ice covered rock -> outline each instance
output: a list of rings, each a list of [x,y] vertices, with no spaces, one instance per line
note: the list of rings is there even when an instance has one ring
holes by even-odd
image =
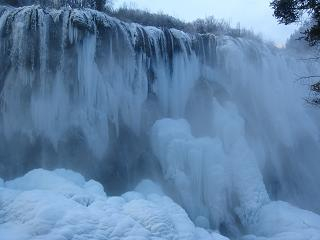
[[[57,169],[53,171],[53,172],[59,176],[62,177],[67,180],[79,186],[83,186],[86,182],[85,179],[82,175],[71,170],[65,169]],[[38,171],[42,171],[41,169]]]
[[[151,194],[164,195],[164,194],[160,186],[151,181],[151,180],[146,179],[144,180],[143,180],[136,186],[135,191],[144,194],[146,196],[150,195]]]
[[[194,226],[183,209],[166,196],[157,194],[161,189],[149,180],[145,180],[136,188],[149,195],[148,196],[135,192],[125,194],[121,197],[107,197],[102,192],[101,185],[91,180],[87,182],[82,176],[74,172],[66,170],[47,171],[42,169],[38,169],[30,172],[20,178],[4,183],[4,188],[0,188],[0,233],[1,239],[10,240],[40,240],[63,239],[91,240],[120,239],[182,239],[194,239],[219,240],[223,237]],[[91,201],[85,203],[86,199]]]
[[[88,182],[85,181],[83,177],[79,174],[69,170],[65,170],[61,169],[50,172],[42,169],[36,169],[29,172],[22,177],[9,181],[5,182],[5,187],[8,188],[20,191],[30,191],[35,189],[40,190],[54,192],[65,196],[71,198],[73,198],[81,196],[98,195],[102,197],[106,197],[101,184],[91,180]]]

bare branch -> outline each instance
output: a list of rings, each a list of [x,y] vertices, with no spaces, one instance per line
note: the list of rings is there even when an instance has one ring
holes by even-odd
[[[319,109],[320,105],[320,98],[310,99],[306,98],[304,99],[306,103],[315,107],[318,107]]]
[[[312,75],[310,76],[306,76],[300,77],[296,80],[310,79],[315,78],[320,78],[320,75]]]
[[[312,57],[308,58],[302,58],[296,60],[303,61],[315,61],[320,60],[320,57]]]

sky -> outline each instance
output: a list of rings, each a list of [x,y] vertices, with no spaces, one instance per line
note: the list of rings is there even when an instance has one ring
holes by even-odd
[[[258,34],[261,34],[265,40],[272,41],[278,46],[282,46],[285,44],[286,40],[294,31],[298,27],[294,25],[287,26],[279,25],[273,16],[273,12],[269,5],[271,0],[132,0],[115,0],[115,7],[120,6],[124,3],[143,9],[147,9],[152,12],[163,12],[186,21],[191,21],[199,18],[203,18],[214,15],[218,19],[223,19],[230,22],[231,26],[236,26],[239,22],[241,27],[251,30]]]

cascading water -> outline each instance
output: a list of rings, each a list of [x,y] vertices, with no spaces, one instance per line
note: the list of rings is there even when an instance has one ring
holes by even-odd
[[[25,151],[32,155],[32,161],[39,161],[38,165],[43,164],[51,165],[60,159],[65,162],[65,158],[75,158],[77,162],[84,158],[85,168],[96,165],[108,155],[112,155],[119,144],[117,139],[123,135],[139,138],[153,123],[158,118],[162,116],[182,117],[189,93],[200,74],[200,62],[213,60],[214,53],[205,56],[204,49],[210,45],[215,46],[214,36],[189,36],[173,29],[164,31],[154,28],[144,28],[135,24],[127,25],[94,10],[65,9],[61,10],[45,9],[35,6],[19,8],[2,7],[1,28],[2,37],[1,46],[1,65],[6,67],[1,76],[2,96],[2,122],[3,146],[21,145],[20,157],[9,153],[5,165],[17,164],[25,166],[30,157]],[[80,155],[74,152],[74,145],[83,145]],[[11,172],[4,168],[3,174]],[[19,158],[13,160],[9,157]],[[141,148],[137,154],[141,154]]]
[[[188,34],[172,29],[161,29],[122,22],[94,9],[97,5],[78,5],[76,0],[69,7],[59,3],[45,5],[41,4],[21,7],[0,6],[0,137],[0,176],[7,178],[15,177],[37,167],[51,168],[66,167],[77,170],[88,176],[100,179],[112,192],[122,192],[131,188],[132,184],[146,177],[157,179],[172,197],[185,208],[191,218],[196,221],[203,218],[209,219],[212,228],[219,229],[232,236],[237,236],[251,231],[261,211],[275,200],[284,200],[305,209],[320,212],[318,185],[320,181],[319,146],[319,112],[303,101],[309,90],[294,80],[298,76],[310,76],[319,69],[319,65],[302,62],[285,50],[280,50],[257,41],[223,36]],[[16,6],[29,5],[27,1]]]

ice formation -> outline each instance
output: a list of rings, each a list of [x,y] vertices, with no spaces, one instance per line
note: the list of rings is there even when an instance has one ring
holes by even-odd
[[[63,1],[40,1],[42,5],[29,5],[35,2],[27,0],[16,6],[0,5],[0,176],[7,181],[0,181],[0,214],[1,234],[15,239],[52,239],[71,234],[84,238],[99,239],[114,233],[116,237],[182,239],[189,238],[219,238],[218,234],[195,227],[189,219],[202,228],[212,229],[231,238],[258,239],[319,239],[320,183],[319,111],[304,102],[310,90],[296,80],[298,76],[314,75],[320,67],[318,63],[309,63],[285,49],[278,49],[260,41],[207,34],[189,34],[173,29],[161,29],[122,22],[97,10],[92,1],[73,1],[74,5],[65,5]],[[120,195],[131,190],[143,179],[149,178],[159,183],[165,193],[175,201],[163,196],[160,188],[146,180],[137,186],[138,193],[128,193],[118,197],[106,197],[101,185],[93,181],[86,182],[80,175],[64,170],[49,172],[42,170],[29,171],[36,168],[68,168],[101,182],[108,193]],[[81,232],[82,220],[88,232]],[[24,178],[8,181],[25,174]],[[11,235],[17,229],[20,235]],[[148,209],[141,216],[141,209]],[[119,225],[114,220],[121,218]]]
[[[241,135],[237,135],[223,143],[217,138],[196,138],[192,136],[188,123],[184,120],[163,119],[155,123],[152,132],[152,146],[156,155],[160,160],[164,176],[177,192],[184,207],[194,216],[206,215],[211,218],[211,222],[219,224],[224,221],[230,232],[237,219],[226,211],[233,208],[234,200],[240,204],[234,211],[247,231],[253,234],[242,238],[247,240],[264,239],[320,239],[320,216],[310,212],[296,208],[287,203],[271,201],[265,188],[262,177],[253,155]],[[219,117],[224,119],[226,128],[234,132],[241,133],[241,121],[235,116],[230,119],[222,113]]]
[[[163,194],[161,188],[149,180],[142,181],[134,191],[128,192],[118,197],[107,197],[101,184],[93,180],[87,181],[79,174],[69,170],[60,169],[53,171],[48,171],[41,169],[35,169],[24,176],[11,181],[3,182],[0,187],[0,235],[3,240],[16,240],[33,239],[37,240],[68,239],[166,239],[227,240],[227,238],[215,232],[195,226],[188,217],[187,213],[169,198]],[[255,235],[248,235],[243,237],[244,240],[289,239],[295,240],[308,239],[318,239],[320,232],[320,216],[307,211],[298,209],[283,202],[273,202],[267,204],[260,209],[257,215],[257,220],[250,227]]]
[[[214,232],[210,233],[206,230],[195,226],[188,217],[185,211],[169,198],[159,191],[150,193],[150,184],[153,189],[153,183],[146,180],[137,187],[143,192],[128,192],[118,197],[109,197],[104,193],[102,185],[92,180],[86,181],[81,175],[69,170],[60,169],[50,172],[42,169],[38,169],[30,172],[20,178],[5,182],[0,188],[0,235],[2,240],[17,240],[32,239],[36,240],[71,239],[85,240],[90,239],[94,240],[117,239],[144,239],[148,240],[165,239],[224,240],[228,239]]]
[[[152,134],[152,145],[155,153],[161,163],[165,178],[172,182],[183,204],[190,211],[192,216],[202,215],[208,213],[211,218],[212,222],[216,223],[217,228],[221,222],[225,222],[229,224],[235,220],[230,219],[227,213],[228,209],[232,208],[232,201],[239,202],[239,208],[236,210],[243,224],[246,225],[255,219],[255,214],[263,205],[268,203],[270,200],[262,180],[262,176],[253,155],[242,136],[235,134],[243,131],[237,126],[242,121],[233,121],[236,125],[232,126],[229,119],[221,113],[220,117],[224,118],[225,122],[225,127],[233,131],[233,138],[223,144],[218,138],[194,138],[191,134],[190,127],[186,121],[182,120],[161,120],[155,123]]]

